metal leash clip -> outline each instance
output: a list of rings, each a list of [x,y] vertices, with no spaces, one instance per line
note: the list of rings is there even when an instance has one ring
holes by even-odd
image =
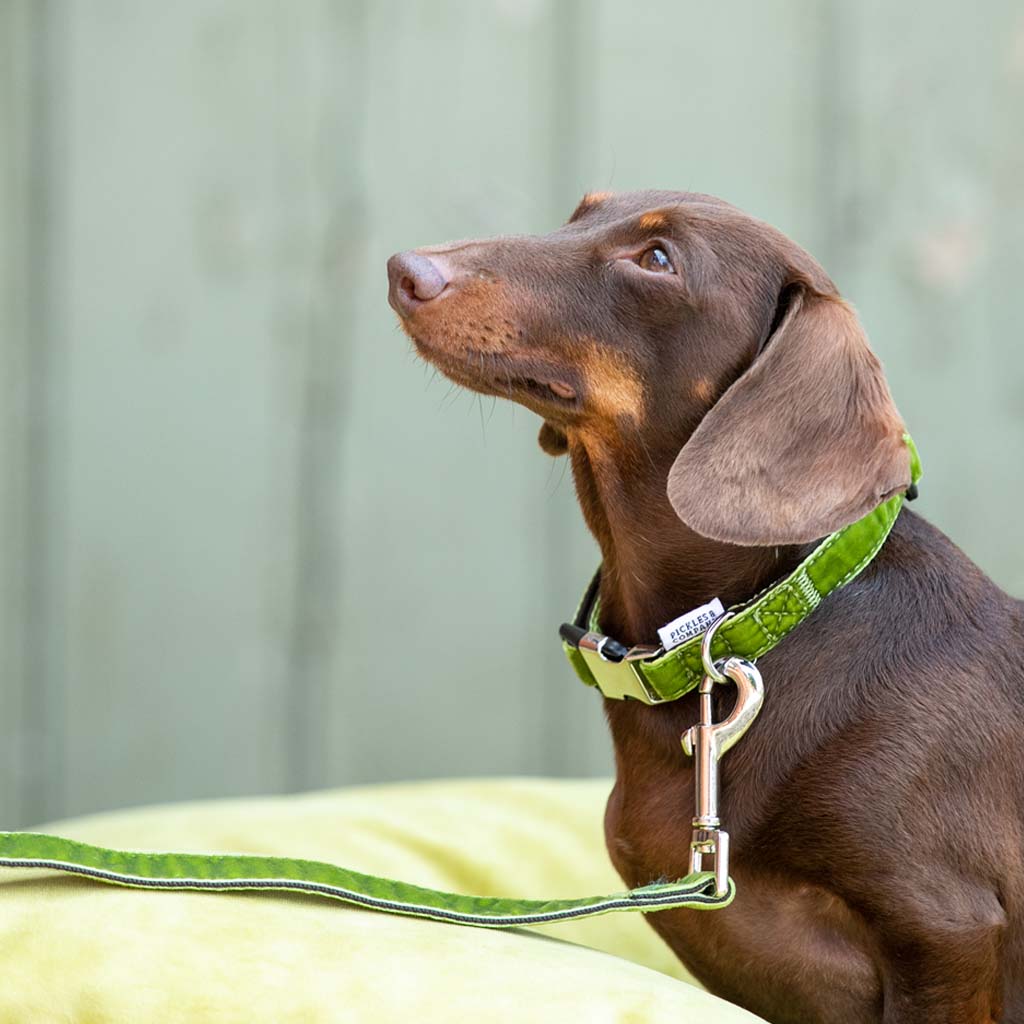
[[[699,688],[700,702],[700,721],[685,732],[681,739],[684,753],[694,756],[696,805],[691,845],[691,872],[702,872],[705,855],[712,858],[716,895],[725,895],[729,887],[729,834],[722,829],[718,813],[719,785],[718,763],[721,757],[742,737],[760,711],[764,695],[762,677],[753,663],[735,656],[716,663],[711,659],[711,644],[716,630],[733,613],[726,613],[715,621],[705,633],[701,647],[701,656],[705,674]],[[718,723],[713,723],[712,692],[715,683],[724,683],[733,680],[737,688],[736,702],[728,717]]]

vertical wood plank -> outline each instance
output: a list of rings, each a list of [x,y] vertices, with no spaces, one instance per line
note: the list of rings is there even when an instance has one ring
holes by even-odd
[[[1024,92],[1024,19],[1017,4],[1003,0],[979,7],[967,18],[956,4],[890,6],[876,2],[843,8],[842,39],[848,69],[843,99],[850,130],[845,136],[837,203],[843,210],[847,254],[840,284],[857,305],[888,371],[899,404],[921,450],[926,472],[919,507],[1004,586],[1024,594],[1024,545],[1019,544],[1018,499],[1024,488],[1016,455],[1024,441],[1024,354],[1015,310],[1024,234],[1024,148],[1019,118]]]
[[[32,167],[34,154],[32,124],[36,95],[31,65],[38,29],[30,1],[0,5],[0,508],[4,509],[0,522],[0,821],[11,827],[24,823],[25,760],[30,749],[26,741],[28,660],[26,645],[28,601],[28,554],[30,414],[29,404],[31,312],[29,304],[31,261],[25,257],[32,249]]]
[[[3,531],[6,554],[3,577],[5,590],[3,699],[12,714],[4,726],[10,737],[11,777],[17,792],[16,822],[27,824],[63,811],[65,708],[59,637],[63,604],[60,588],[65,506],[59,470],[63,439],[65,363],[59,330],[63,311],[60,203],[53,190],[64,158],[62,100],[65,83],[65,9],[61,0],[37,3],[7,5],[5,11],[11,91],[5,94],[9,118],[3,132],[6,154],[2,213],[8,227],[0,244],[5,253],[4,343],[7,427],[2,444],[5,454]]]
[[[335,0],[322,6],[318,30],[307,38],[304,64],[314,86],[315,105],[305,184],[315,216],[308,273],[308,300],[300,329],[307,347],[302,383],[302,415],[296,488],[298,553],[289,654],[288,718],[289,740],[288,786],[296,790],[323,784],[333,740],[329,727],[329,693],[336,669],[337,621],[342,578],[341,538],[346,528],[341,503],[343,472],[342,451],[347,422],[347,397],[351,387],[350,360],[357,325],[356,291],[365,276],[360,270],[366,259],[367,225],[366,170],[359,164],[365,125],[365,77],[370,55],[367,49],[366,4],[355,0]]]

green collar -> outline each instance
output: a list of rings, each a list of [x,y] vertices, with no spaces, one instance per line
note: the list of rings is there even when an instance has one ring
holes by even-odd
[[[877,554],[895,522],[906,496],[901,493],[891,498],[860,519],[828,536],[791,574],[750,601],[730,609],[731,616],[715,633],[711,649],[712,661],[734,655],[752,662],[773,648],[815,609],[824,598],[855,578]],[[664,647],[640,646],[629,648],[602,634],[599,625],[599,569],[583,597],[573,623],[562,626],[563,648],[576,673],[585,684],[597,687],[606,698],[634,699],[650,705],[675,700],[696,688],[704,675],[700,650],[702,635],[697,635],[665,653]],[[922,467],[910,434],[903,436],[911,452],[911,498],[915,495]]]

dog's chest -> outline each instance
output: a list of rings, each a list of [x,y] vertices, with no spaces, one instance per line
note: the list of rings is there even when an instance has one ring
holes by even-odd
[[[867,1022],[879,1020],[880,984],[867,928],[840,898],[822,887],[794,882],[799,873],[780,871],[769,850],[756,848],[760,843],[759,810],[745,799],[750,786],[740,785],[740,793],[726,794],[722,806],[723,822],[733,836],[733,878],[742,897],[726,909],[712,912],[672,911],[649,915],[647,919],[694,975],[711,990],[773,1021]],[[670,778],[620,778],[608,802],[605,824],[608,849],[616,869],[631,887],[659,879],[688,873],[693,770],[681,760]],[[741,754],[734,763],[735,773],[745,776],[749,768]]]

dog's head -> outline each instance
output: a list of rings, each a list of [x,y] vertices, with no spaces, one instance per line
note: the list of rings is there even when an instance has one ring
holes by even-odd
[[[910,483],[909,455],[903,441],[904,428],[880,368],[854,313],[815,260],[781,233],[718,199],[690,193],[644,192],[587,195],[564,226],[546,236],[514,236],[455,243],[398,254],[389,260],[390,300],[421,355],[454,381],[475,391],[510,398],[542,416],[541,447],[554,456],[580,444],[593,460],[643,459],[664,469],[666,493],[678,517],[700,535],[737,544],[788,544],[812,541],[856,519]]]

